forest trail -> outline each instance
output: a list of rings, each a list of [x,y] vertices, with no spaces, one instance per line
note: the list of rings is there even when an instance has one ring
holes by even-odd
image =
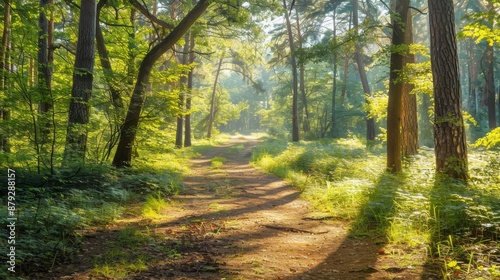
[[[182,193],[173,197],[171,205],[162,213],[166,218],[158,222],[139,220],[130,217],[121,227],[136,228],[153,235],[155,242],[144,245],[142,249],[148,254],[147,269],[128,275],[123,279],[286,279],[290,280],[309,279],[421,279],[421,269],[398,265],[390,253],[384,251],[383,246],[375,241],[348,238],[349,223],[313,217],[313,210],[307,202],[299,198],[300,192],[276,176],[265,174],[249,164],[252,148],[259,140],[248,137],[232,137],[228,143],[202,153],[200,157],[192,159],[191,174],[184,179],[185,188]],[[117,229],[111,231],[99,232],[88,243],[85,256],[78,262],[70,267],[54,269],[53,279],[102,279],[92,272],[89,256],[102,254],[106,247],[98,242],[109,242],[115,238]]]

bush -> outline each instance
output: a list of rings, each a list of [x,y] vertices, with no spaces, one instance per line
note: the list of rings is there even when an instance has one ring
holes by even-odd
[[[500,147],[500,127],[498,127],[494,129],[487,133],[485,137],[478,139],[474,145],[476,147],[486,147],[487,149],[498,148]]]

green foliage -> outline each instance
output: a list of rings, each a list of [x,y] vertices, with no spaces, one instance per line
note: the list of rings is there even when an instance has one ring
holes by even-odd
[[[372,96],[367,95],[366,97],[368,101],[366,105],[365,104],[365,109],[368,113],[369,117],[377,119],[377,121],[383,120],[387,118],[387,114],[388,96],[386,92],[379,91],[372,94]]]
[[[210,160],[212,167],[217,168],[218,168],[222,167],[224,163],[227,159],[224,157],[217,156],[210,159]]]
[[[168,204],[162,196],[158,195],[155,196],[150,194],[151,195],[148,195],[142,209],[142,216],[147,219],[157,219],[161,217],[161,215],[162,211],[166,208]]]
[[[500,147],[500,128],[495,128],[489,132],[482,138],[478,139],[474,145],[476,147],[486,147],[487,149],[491,149]]]
[[[19,205],[17,235],[23,237],[16,240],[16,245],[23,249],[15,254],[20,274],[49,269],[57,264],[74,258],[79,251],[82,244],[82,233],[89,227],[103,226],[111,223],[121,216],[126,206],[137,201],[142,202],[144,198],[143,215],[147,218],[157,218],[166,204],[164,197],[178,192],[181,186],[180,181],[180,174],[187,171],[185,160],[195,154],[191,149],[161,155],[151,154],[152,162],[126,170],[113,170],[104,165],[87,165],[78,170],[64,169],[57,169],[54,175],[41,175],[28,169],[16,168],[17,197]],[[146,258],[143,258],[142,266],[140,260],[111,263],[102,262],[96,269],[95,273],[106,275],[113,272],[126,271],[130,273],[144,268]],[[1,229],[0,253],[7,254],[6,229]],[[6,205],[0,207],[0,218],[6,219],[7,212]],[[122,237],[127,246],[131,244],[133,237]],[[2,174],[7,174],[6,170],[2,169]]]

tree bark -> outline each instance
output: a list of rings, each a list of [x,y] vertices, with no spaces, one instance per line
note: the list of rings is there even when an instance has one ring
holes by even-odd
[[[454,8],[452,0],[442,0],[440,1],[428,0],[429,14],[429,20],[431,43],[431,58],[434,89],[435,110],[434,131],[435,152],[436,160],[436,172],[445,174],[454,178],[466,180],[468,177],[468,167],[466,137],[461,107],[460,81],[456,37],[454,20]]]
[[[331,123],[329,136],[334,138],[335,134],[335,130],[336,126],[335,127],[336,117],[336,103],[337,81],[337,77],[338,67],[337,62],[338,52],[336,48],[333,51],[333,76],[332,85],[331,114],[330,123]],[[336,45],[337,42],[337,38],[336,13],[336,9],[337,5],[334,8],[332,20],[333,24],[333,40]]]
[[[150,74],[155,62],[176,43],[191,26],[203,13],[209,6],[209,0],[200,0],[196,5],[170,33],[147,53],[141,63],[137,79],[124,123],[121,130],[120,138],[113,162],[114,167],[125,167],[131,165],[132,153],[132,148],[138,127],[140,116],[144,102],[145,88],[149,81]]]
[[[192,144],[191,138],[191,116],[190,112],[191,108],[191,97],[193,88],[193,84],[194,68],[191,68],[188,74],[187,81],[187,89],[188,95],[186,98],[186,109],[187,113],[185,117],[185,127],[184,146],[189,148]],[[192,32],[189,37],[190,42],[189,51],[189,64],[193,63],[195,59],[194,52],[195,38]]]
[[[402,157],[407,157],[418,153],[419,143],[418,127],[417,100],[416,94],[410,94],[414,87],[412,84],[404,83],[402,93],[401,131]],[[411,15],[411,11],[409,8],[406,21],[405,30],[405,44],[409,45],[413,44],[413,20]],[[404,67],[409,63],[414,63],[416,62],[414,54],[408,53],[404,58]]]
[[[78,38],[73,75],[73,79],[72,94],[69,109],[69,114],[65,150],[64,152],[63,165],[73,165],[71,164],[83,165],[85,161],[85,157],[87,146],[87,128],[86,126],[89,122],[90,107],[88,103],[92,94],[93,81],[95,40],[96,24],[96,4],[95,0],[82,0],[80,11]]]
[[[354,54],[359,74],[363,89],[364,94],[368,96],[372,95],[367,76],[363,59],[362,54],[362,49],[358,42],[355,45],[355,54]],[[375,140],[375,119],[368,117],[366,119],[366,128],[367,126],[366,134],[366,138],[370,141]],[[352,0],[353,8],[353,25],[356,31],[356,34],[358,34],[359,21],[358,16],[358,0]],[[364,99],[368,102],[367,98]]]
[[[39,24],[38,25],[39,29],[38,36],[38,88],[41,95],[41,100],[39,103],[39,112],[42,116],[47,113],[52,109],[51,94],[50,95],[51,87],[51,82],[52,78],[51,67],[49,63],[49,51],[52,47],[49,41],[49,21],[43,9],[51,2],[48,0],[40,0]],[[41,129],[46,132],[41,137],[47,136],[49,132],[44,128]]]
[[[299,137],[298,107],[298,81],[297,64],[295,54],[295,49],[292,29],[290,20],[289,13],[286,2],[286,0],[283,0],[282,4],[284,9],[286,23],[290,50],[290,61],[292,69],[292,89],[293,93],[292,102],[292,142],[298,142],[300,138]]]
[[[8,89],[7,85],[9,69],[8,64],[8,60],[9,32],[11,20],[11,13],[10,0],[4,0],[4,18],[2,36],[2,43],[0,51],[0,91],[1,89],[5,94]],[[0,133],[0,151],[7,153],[10,153],[10,146],[9,131],[8,127],[5,123],[10,120],[10,112],[7,104],[0,104],[0,121],[4,123],[4,131]]]
[[[183,133],[184,117],[183,119],[184,111],[185,99],[187,95],[187,82],[188,78],[187,77],[188,73],[181,75],[180,82],[180,88],[178,104],[179,109],[180,113],[177,117],[176,140],[175,145],[178,149],[183,147]],[[188,31],[184,36],[185,40],[183,50],[181,57],[182,59],[181,63],[186,66],[189,64],[189,49],[190,45],[189,38],[190,36]]]
[[[495,84],[494,65],[495,61],[494,52],[494,48],[493,44],[488,43],[485,52],[485,59],[487,66],[487,70],[485,76],[485,90],[488,119],[488,123],[490,130],[496,128],[496,114],[495,91]],[[493,14],[494,10],[493,3],[489,1],[488,6],[488,12]],[[493,29],[493,24],[492,20],[488,20],[487,23],[488,28]]]
[[[100,19],[100,12],[102,8],[107,2],[107,0],[100,0],[97,5],[96,26],[96,44],[99,56],[100,63],[103,70],[105,79],[110,91],[111,95],[111,101],[114,107],[117,112],[118,120],[115,121],[121,121],[120,117],[124,107],[122,98],[119,90],[116,86],[116,81],[105,42],[103,33],[99,23]]]
[[[302,119],[302,126],[304,132],[310,132],[310,124],[307,97],[305,85],[305,67],[302,61],[298,63],[299,69],[299,88],[301,96],[302,102],[302,107],[300,111],[303,111],[304,115]],[[296,10],[296,15],[297,37],[298,37],[297,41],[299,49],[302,49],[303,43],[303,37],[301,31],[301,27],[297,9]]]
[[[478,78],[478,65],[475,53],[476,51],[476,45],[473,39],[467,39],[469,46],[467,50],[468,64],[467,71],[468,69],[468,102],[467,107],[471,115],[475,118],[477,118],[477,112],[478,114],[477,105],[477,85],[476,85]]]
[[[496,128],[496,108],[495,97],[494,64],[494,52],[492,44],[486,47],[484,58],[485,57],[486,68],[485,79],[485,89],[484,93],[485,97],[485,101],[487,109],[488,121],[488,125],[490,130]]]
[[[402,154],[401,151],[401,118],[402,106],[403,82],[398,75],[403,69],[405,62],[404,55],[401,50],[397,50],[393,49],[391,53],[390,62],[389,96],[387,114],[387,170],[394,173],[401,172],[402,168],[401,159]],[[393,33],[392,36],[392,48],[404,47],[406,34],[405,26],[407,19],[409,4],[409,0],[401,0],[396,2],[395,7],[395,11],[392,16]]]
[[[210,111],[208,120],[207,137],[207,138],[211,138],[212,134],[213,125],[215,117],[216,110],[215,105],[216,107],[216,93],[218,82],[219,77],[224,57],[224,53],[223,53],[220,58],[213,86],[211,97],[210,107]]]

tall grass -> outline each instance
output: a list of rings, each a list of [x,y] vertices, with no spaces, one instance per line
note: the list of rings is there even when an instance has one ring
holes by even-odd
[[[470,150],[469,160],[471,179],[468,184],[435,175],[433,150],[423,149],[414,157],[405,161],[405,170],[400,174],[394,175],[385,173],[385,151],[381,149],[367,149],[362,142],[356,139],[342,139],[330,141],[290,143],[273,139],[256,147],[253,152],[253,163],[260,168],[283,178],[302,190],[304,198],[310,201],[316,208],[334,218],[351,221],[349,236],[368,236],[381,240],[389,246],[403,246],[413,253],[426,253],[429,261],[428,265],[435,265],[445,279],[464,279],[472,277],[497,277],[499,273],[500,257],[500,246],[497,241],[500,230],[500,165],[498,151]],[[456,260],[457,265],[449,270],[449,260]],[[453,239],[453,246],[449,245]]]

